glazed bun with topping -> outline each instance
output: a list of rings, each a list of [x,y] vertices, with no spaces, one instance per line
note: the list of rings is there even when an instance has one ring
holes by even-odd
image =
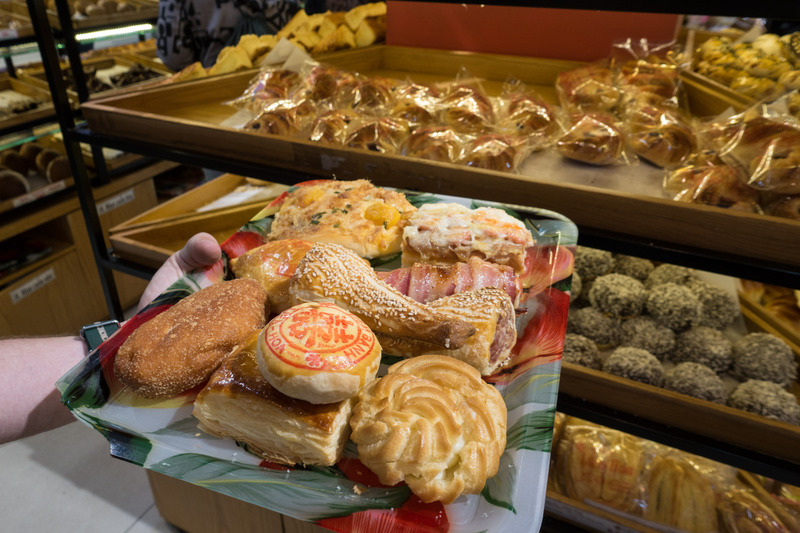
[[[290,397],[317,404],[337,402],[353,397],[367,384],[375,378],[380,363],[381,347],[372,331],[356,316],[330,303],[315,303],[299,304],[283,312],[271,321],[259,336],[256,359],[262,375],[274,388]]]

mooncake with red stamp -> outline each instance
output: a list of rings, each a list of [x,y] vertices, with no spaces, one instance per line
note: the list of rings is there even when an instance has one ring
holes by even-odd
[[[271,385],[286,395],[316,404],[338,402],[353,397],[367,384],[375,378],[380,363],[381,347],[372,331],[357,317],[331,303],[314,302],[297,305],[280,314],[270,322],[260,335],[256,357],[261,373]]]

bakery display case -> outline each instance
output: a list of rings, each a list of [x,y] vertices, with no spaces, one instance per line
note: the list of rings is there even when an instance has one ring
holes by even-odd
[[[660,174],[647,165],[625,168],[624,179],[541,156],[521,172],[508,172],[420,160],[395,153],[331,146],[287,135],[263,135],[230,127],[237,111],[223,103],[242,96],[256,72],[246,71],[116,95],[84,104],[85,123],[68,128],[70,141],[116,148],[291,185],[310,177],[369,178],[374,184],[521,205],[545,206],[565,215],[579,226],[580,244],[763,283],[799,287],[797,247],[800,223],[791,219],[672,200],[662,195]],[[561,411],[791,484],[798,484],[797,428],[772,421],[588,369],[565,363],[562,367],[558,403]],[[493,97],[501,93],[505,78],[512,73],[556,103],[555,82],[560,74],[578,67],[578,61],[397,46],[390,44],[326,55],[325,63],[373,76],[402,76],[428,83],[456,79],[462,66],[484,81]],[[176,243],[160,249],[160,245],[188,237],[193,223],[173,220],[163,228],[144,226],[124,228],[111,240],[115,253],[137,261],[143,247],[153,254],[142,260],[154,267]],[[708,116],[730,108],[741,112],[750,102],[689,72],[681,77],[693,114]],[[741,291],[758,301],[742,300],[747,319],[754,327],[784,335],[794,327],[763,319],[764,292],[750,287]],[[184,520],[189,513],[179,513],[177,498],[167,503],[165,487],[174,482],[151,474],[154,490],[169,507],[162,514]],[[591,515],[591,506],[553,496],[550,506],[573,509],[554,513],[562,518],[577,509]],[[793,17],[791,8],[766,3],[749,15]],[[683,6],[657,4],[646,6],[616,6],[622,9],[674,12]],[[118,258],[98,255],[100,269],[113,270],[120,265]],[[709,14],[720,11],[720,6],[702,5]],[[568,6],[575,9],[589,8],[578,3]]]

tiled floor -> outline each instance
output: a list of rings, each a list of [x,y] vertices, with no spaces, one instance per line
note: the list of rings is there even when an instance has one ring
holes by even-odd
[[[87,532],[174,533],[178,531],[163,520],[156,509],[144,469],[110,456],[108,443],[99,433],[80,422],[74,422],[54,430],[0,446],[0,530],[11,532],[34,532],[66,531]]]

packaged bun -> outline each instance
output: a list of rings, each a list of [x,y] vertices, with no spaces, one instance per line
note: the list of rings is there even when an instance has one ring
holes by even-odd
[[[355,113],[347,109],[336,109],[326,112],[317,117],[312,124],[309,136],[309,140],[336,146],[341,146],[345,144],[350,126],[352,122],[356,121],[357,117]]]
[[[486,134],[478,137],[466,144],[460,163],[475,168],[507,172],[515,172],[519,164],[528,153],[525,139],[516,136],[499,134]]]
[[[659,167],[666,168],[673,168],[679,166],[689,158],[697,149],[697,140],[693,129],[690,124],[677,109],[660,106],[636,104],[629,107],[624,116],[623,128],[626,134],[626,141],[629,148],[637,155]]]
[[[452,128],[458,133],[475,135],[486,132],[495,123],[495,113],[492,103],[478,83],[471,83],[461,82],[453,85],[444,92],[439,102],[442,123]]]
[[[432,126],[430,127],[421,127],[414,129],[402,145],[400,153],[406,156],[441,162],[455,162],[461,158],[465,140],[450,126]]]
[[[530,146],[537,149],[543,148],[560,129],[554,109],[540,94],[519,82],[510,82],[503,85],[501,104],[498,114],[498,128],[501,132],[526,138]]]
[[[555,87],[562,108],[569,114],[593,111],[612,112],[616,110],[621,101],[623,92],[615,86],[613,73],[606,62],[599,62],[561,73],[557,76]]]
[[[664,189],[668,196],[678,201],[717,206],[747,212],[760,212],[758,192],[746,185],[745,178],[737,168],[719,162],[715,164],[705,164],[689,165],[674,169],[665,176]]]
[[[295,136],[310,125],[316,113],[316,107],[308,100],[299,100],[283,99],[274,101],[264,107],[260,114],[246,124],[243,129],[261,134],[271,134],[285,136]]]
[[[407,122],[385,117],[383,118],[362,120],[351,123],[344,144],[348,147],[391,154],[397,153],[410,132]]]
[[[615,117],[607,113],[592,112],[574,115],[571,118],[572,125],[556,142],[556,150],[567,158],[594,165],[603,166],[618,164],[623,164],[628,161],[625,152],[625,137]]]

